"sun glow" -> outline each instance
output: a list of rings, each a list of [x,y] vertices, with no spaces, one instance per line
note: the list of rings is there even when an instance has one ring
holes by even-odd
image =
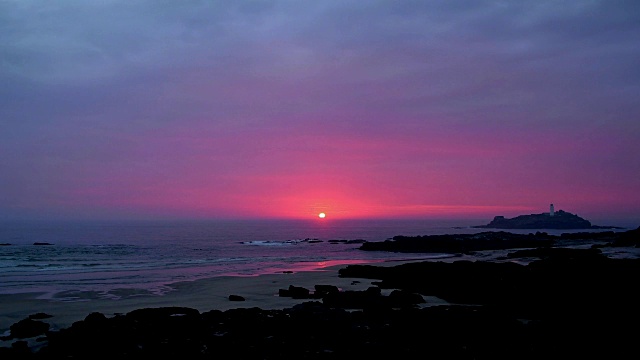
[[[323,212],[322,212],[318,214],[318,217],[322,219],[326,217],[326,214]]]

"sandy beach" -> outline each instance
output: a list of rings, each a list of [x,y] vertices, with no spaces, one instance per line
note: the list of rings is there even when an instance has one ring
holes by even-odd
[[[278,296],[279,289],[285,289],[291,285],[313,289],[316,284],[335,285],[341,290],[363,291],[370,287],[375,280],[338,276],[338,271],[350,264],[369,264],[377,266],[394,266],[407,263],[424,261],[428,259],[414,259],[379,262],[345,261],[324,264],[320,269],[315,263],[291,272],[282,272],[252,276],[222,276],[169,284],[165,293],[157,294],[139,289],[122,289],[105,294],[94,292],[80,292],[51,294],[33,293],[11,294],[0,294],[0,334],[8,332],[11,325],[36,313],[46,313],[53,317],[41,320],[51,325],[51,330],[66,328],[75,322],[83,319],[92,312],[99,312],[109,317],[143,308],[176,306],[193,308],[202,312],[212,310],[225,310],[237,308],[285,309],[300,303],[304,300]],[[510,250],[477,251],[473,254],[457,255],[427,260],[449,263],[462,260],[500,262],[499,258],[503,258]],[[603,252],[612,258],[638,258],[640,254],[638,248],[612,248]],[[447,302],[436,297],[425,297],[427,302],[424,306],[446,304]],[[229,301],[229,295],[238,295],[243,297],[246,301]],[[523,259],[510,259],[507,261],[525,264],[529,262]],[[0,346],[8,346],[10,342],[0,342]]]
[[[555,355],[578,357],[594,354],[620,359],[631,351],[636,333],[627,331],[624,324],[639,319],[637,307],[638,296],[631,285],[638,268],[637,229],[588,243],[557,239],[554,247],[495,249],[493,239],[484,235],[480,240],[488,250],[469,251],[439,258],[370,262],[354,260],[299,264],[286,271],[249,277],[223,276],[170,284],[168,291],[160,294],[133,289],[118,289],[103,293],[93,292],[46,294],[29,293],[0,296],[0,310],[4,340],[0,348],[8,358],[22,359],[34,355],[44,359],[65,356],[93,356],[99,354],[130,357],[164,354],[186,358],[206,358],[214,354],[244,358],[340,358],[358,356],[394,356],[399,350],[414,356],[428,352],[444,358],[514,358],[533,359]],[[417,238],[410,240],[424,246],[424,242]],[[242,298],[232,302],[231,294]]]
[[[33,314],[42,312],[53,316],[43,320],[51,325],[51,330],[67,328],[74,322],[82,320],[91,312],[99,312],[109,317],[142,308],[179,306],[192,308],[200,311],[219,310],[223,311],[236,308],[284,309],[300,303],[305,300],[277,296],[279,289],[286,289],[291,285],[313,289],[316,284],[334,285],[343,290],[364,290],[371,286],[371,279],[339,278],[338,270],[347,264],[329,266],[319,270],[308,270],[289,273],[278,273],[247,277],[235,276],[217,277],[168,285],[169,290],[161,295],[151,293],[135,289],[125,289],[111,293],[115,298],[106,298],[100,294],[92,292],[58,294],[48,298],[39,293],[0,295],[0,330],[6,333],[11,325]],[[412,261],[392,261],[374,264],[380,266],[391,266]],[[229,301],[229,295],[238,295],[244,297],[246,301]],[[0,342],[0,346],[9,346],[11,342]],[[72,295],[75,300],[66,300]]]

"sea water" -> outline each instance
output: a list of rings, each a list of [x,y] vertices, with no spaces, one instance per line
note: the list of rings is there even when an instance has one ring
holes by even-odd
[[[93,292],[109,296],[119,289],[138,289],[159,294],[168,290],[171,283],[218,276],[252,276],[271,273],[320,270],[331,265],[447,256],[444,254],[408,254],[359,250],[362,241],[383,241],[397,235],[407,236],[462,233],[475,233],[488,230],[471,227],[484,222],[466,220],[273,220],[114,222],[0,223],[0,279],[0,294],[35,292],[42,293],[41,297],[50,297],[60,293]]]

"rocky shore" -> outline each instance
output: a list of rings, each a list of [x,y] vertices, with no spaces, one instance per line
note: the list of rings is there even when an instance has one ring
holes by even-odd
[[[550,238],[534,247],[516,247],[494,261],[469,260],[413,262],[394,266],[350,265],[339,270],[339,277],[358,281],[372,280],[370,288],[356,291],[344,290],[330,284],[317,284],[312,289],[292,284],[279,290],[278,296],[300,299],[300,304],[284,309],[238,308],[234,309],[202,311],[187,307],[144,308],[109,317],[95,311],[68,328],[52,331],[43,320],[48,314],[35,314],[11,326],[11,347],[0,348],[0,359],[97,358],[104,357],[123,359],[150,357],[272,359],[316,359],[402,357],[414,356],[453,359],[520,359],[598,357],[613,359],[632,357],[637,351],[640,294],[636,291],[637,278],[640,273],[640,258],[609,258],[603,250],[618,248],[638,248],[640,244],[640,229],[599,236],[593,245],[586,247],[563,247],[559,241],[578,243],[589,234]],[[37,339],[37,346],[30,346],[26,339]],[[240,293],[232,300],[243,301]]]
[[[413,253],[457,253],[461,254],[479,251],[543,247],[565,247],[569,245],[592,244],[596,246],[621,246],[621,244],[632,243],[637,236],[637,230],[623,231],[616,231],[565,233],[558,235],[551,235],[545,232],[538,231],[534,233],[524,234],[519,234],[503,231],[490,231],[473,234],[458,234],[411,236],[395,236],[391,239],[380,242],[365,242],[358,249],[368,251],[383,251]]]
[[[591,222],[575,214],[560,210],[552,214],[548,213],[544,213],[524,215],[520,215],[513,218],[506,218],[503,216],[495,216],[491,222],[485,225],[473,226],[476,228],[502,229],[562,229],[566,230],[571,229],[619,229],[618,227],[612,226],[600,226],[591,224]]]

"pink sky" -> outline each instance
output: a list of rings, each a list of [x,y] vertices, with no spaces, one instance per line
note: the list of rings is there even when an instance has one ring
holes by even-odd
[[[42,8],[13,2],[0,4],[0,22],[7,30],[0,33],[0,81],[4,84],[0,92],[0,219],[312,218],[322,211],[330,218],[464,218],[481,219],[547,211],[549,204],[592,220],[640,221],[640,70],[640,22],[636,11],[605,1],[567,5],[530,0],[502,6],[489,2],[382,2],[366,7],[357,1],[327,1],[303,6],[288,2],[206,4],[187,1],[171,5],[117,1],[98,5],[71,1]]]

